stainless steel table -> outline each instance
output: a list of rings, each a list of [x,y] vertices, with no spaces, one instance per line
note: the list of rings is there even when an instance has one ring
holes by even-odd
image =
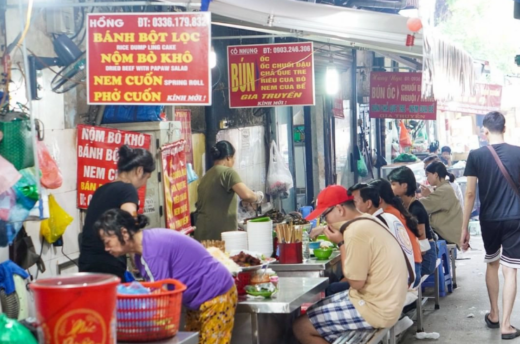
[[[329,278],[280,277],[278,287],[279,291],[274,299],[249,299],[245,296],[240,296],[236,311],[235,322],[235,328],[232,343],[246,343],[239,333],[239,326],[242,329],[250,329],[250,333],[251,343],[257,344],[264,343],[287,343],[294,342],[294,337],[292,331],[292,323],[300,314],[301,305],[304,303],[315,302],[320,299],[320,293],[326,289],[329,283]],[[243,313],[251,314],[250,326],[243,322]]]
[[[172,338],[160,341],[149,342],[149,343],[158,344],[198,344],[199,340],[199,337],[198,332],[178,332],[176,336]],[[118,342],[118,343],[123,344],[123,343]]]
[[[341,257],[339,251],[334,251],[329,260],[318,260],[315,258],[307,259],[303,264],[285,264],[273,263],[268,266],[276,272],[279,277],[328,277],[335,274],[338,278],[342,275],[341,266]]]

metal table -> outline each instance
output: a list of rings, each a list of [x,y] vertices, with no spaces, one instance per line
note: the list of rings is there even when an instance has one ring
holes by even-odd
[[[271,263],[268,267],[276,272],[279,277],[328,277],[335,274],[338,278],[342,276],[341,263],[341,256],[339,251],[334,251],[328,260],[318,260],[315,258],[307,259],[303,264],[287,264]]]
[[[149,342],[149,343],[158,344],[198,344],[199,340],[199,337],[198,332],[178,332],[176,336],[172,338],[160,341]],[[118,343],[123,344],[123,343],[118,342]]]
[[[245,343],[249,341],[239,331],[245,329],[250,331],[249,336],[254,344],[267,343],[290,343],[295,341],[292,331],[292,323],[300,314],[301,305],[304,303],[314,303],[320,299],[320,293],[326,289],[329,283],[329,278],[280,277],[278,287],[279,291],[274,299],[249,299],[245,296],[240,296],[236,311],[235,322],[235,329],[233,336],[232,343]],[[244,312],[251,315],[249,327],[243,316]]]

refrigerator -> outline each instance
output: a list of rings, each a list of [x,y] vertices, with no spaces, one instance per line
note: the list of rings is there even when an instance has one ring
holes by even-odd
[[[181,122],[177,121],[160,121],[156,122],[121,123],[115,124],[104,124],[100,127],[104,127],[126,131],[133,131],[151,135],[150,151],[156,160],[156,168],[147,183],[146,190],[145,204],[139,206],[144,209],[144,214],[149,218],[150,222],[148,228],[165,228],[166,226],[164,203],[164,195],[162,169],[161,153],[160,149],[163,145],[177,141],[182,139],[181,128]]]

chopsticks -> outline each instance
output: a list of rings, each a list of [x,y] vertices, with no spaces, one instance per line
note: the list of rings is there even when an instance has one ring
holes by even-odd
[[[303,226],[295,226],[291,223],[289,224],[280,224],[276,225],[275,229],[279,243],[295,243],[302,242],[303,236]]]

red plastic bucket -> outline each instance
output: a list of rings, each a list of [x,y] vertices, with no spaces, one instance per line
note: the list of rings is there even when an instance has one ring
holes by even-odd
[[[36,314],[41,333],[40,344],[84,343],[111,344],[116,344],[116,304],[117,286],[120,281],[116,276],[105,274],[98,274],[80,273],[75,275],[38,280],[30,284],[35,300]]]

